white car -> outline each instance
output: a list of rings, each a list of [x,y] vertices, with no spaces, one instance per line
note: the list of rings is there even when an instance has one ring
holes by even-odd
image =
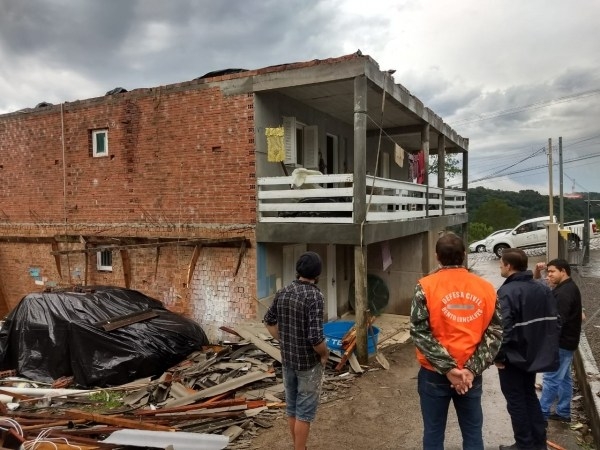
[[[469,246],[469,252],[486,252],[486,243],[490,243],[494,237],[510,232],[513,229],[503,229],[501,230],[495,231],[485,238],[481,240],[473,242]]]

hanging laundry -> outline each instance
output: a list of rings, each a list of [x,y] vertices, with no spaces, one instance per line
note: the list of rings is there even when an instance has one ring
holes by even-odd
[[[394,154],[394,159],[396,163],[399,167],[403,167],[404,161],[404,150],[400,145],[396,144],[395,143]]]
[[[280,162],[284,161],[285,157],[284,148],[284,127],[277,127],[273,128],[265,128],[265,134],[267,138],[267,160],[270,162]]]
[[[417,171],[418,169],[417,178],[417,183],[422,184],[425,182],[425,155],[423,150],[422,150],[416,155],[417,157]]]

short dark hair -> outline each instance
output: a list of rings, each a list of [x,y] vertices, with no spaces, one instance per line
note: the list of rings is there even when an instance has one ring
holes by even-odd
[[[571,276],[571,271],[570,264],[564,259],[553,259],[546,264],[547,267],[552,266],[556,267],[559,271],[563,271],[564,270],[568,276]]]
[[[504,263],[510,265],[514,270],[519,271],[523,271],[527,270],[528,262],[528,257],[522,249],[514,248],[508,248],[503,250],[501,258]]]
[[[440,263],[445,266],[456,265],[462,265],[465,257],[465,246],[462,239],[454,233],[451,232],[447,232],[439,238],[436,244],[435,250]]]

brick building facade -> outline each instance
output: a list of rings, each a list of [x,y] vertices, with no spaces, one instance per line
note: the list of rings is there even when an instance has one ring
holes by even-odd
[[[217,86],[199,80],[166,87],[141,89],[126,93],[8,114],[0,117],[0,269],[0,314],[6,314],[26,293],[48,287],[81,284],[125,285],[125,276],[129,278],[128,286],[161,300],[170,308],[208,323],[214,320],[237,322],[254,315],[255,265],[252,258],[256,215],[255,171],[252,94],[225,96]],[[121,245],[112,250],[112,270],[98,270],[97,252],[76,253],[84,248]],[[106,155],[94,156],[93,135],[96,130],[105,131]],[[243,238],[250,244],[240,259],[240,245],[232,246],[227,238]],[[193,273],[188,275],[195,245],[201,245]],[[192,241],[194,245],[175,245],[179,241]],[[122,265],[125,257],[128,261],[128,274]],[[72,252],[53,256],[52,251]]]
[[[439,231],[449,226],[461,226],[466,233],[466,178],[468,139],[462,138],[370,58],[358,52],[352,55],[249,70],[224,71],[179,84],[121,92],[114,90],[102,97],[23,110],[0,116],[0,314],[5,315],[26,293],[63,286],[117,285],[136,289],[164,302],[168,308],[196,319],[212,340],[220,338],[219,325],[232,325],[260,316],[277,289],[294,278],[293,261],[301,251],[314,250],[323,256],[322,288],[329,320],[349,310],[349,296],[356,298],[357,309],[366,307],[367,273],[378,276],[390,291],[388,312],[407,314],[415,281],[435,265],[432,248]],[[445,153],[463,155],[463,192],[445,188],[444,184]],[[422,179],[415,181],[409,161],[429,161],[429,154],[438,154],[438,186],[429,185],[427,166],[421,168]],[[285,160],[275,162],[269,153],[266,129],[284,129]],[[297,190],[295,172],[310,169],[305,189]],[[358,326],[365,316],[359,311]]]

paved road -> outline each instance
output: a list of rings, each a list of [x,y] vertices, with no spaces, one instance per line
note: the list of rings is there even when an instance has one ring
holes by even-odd
[[[506,410],[506,402],[501,392],[498,379],[497,369],[493,367],[484,372],[485,393],[482,400],[484,413],[484,439],[486,443],[486,449],[498,448],[499,444],[510,444],[515,441],[512,439],[512,429],[509,416]],[[469,266],[474,272],[488,280],[497,288],[503,283],[504,279],[500,276],[499,265],[499,259],[492,253],[469,253]],[[578,434],[570,429],[567,425],[550,421],[547,438],[567,450],[577,450],[581,449],[577,441]],[[448,431],[446,448],[453,449],[460,445],[460,433],[457,427],[449,426]],[[529,267],[532,268],[537,262],[546,261],[545,248],[526,250],[529,257]],[[600,238],[596,238],[594,244],[595,248],[600,248]]]

